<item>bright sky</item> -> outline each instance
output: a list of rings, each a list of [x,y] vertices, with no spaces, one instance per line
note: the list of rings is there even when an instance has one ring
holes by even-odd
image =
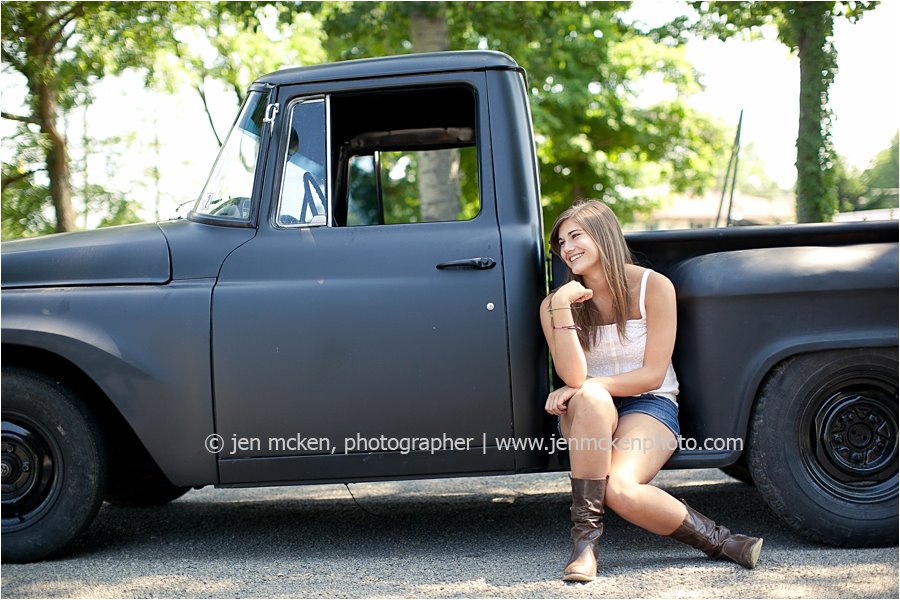
[[[87,114],[91,136],[99,138],[137,131],[137,140],[108,180],[145,205],[144,217],[151,218],[155,194],[149,188],[135,189],[128,182],[144,179],[146,170],[157,163],[161,170],[161,218],[175,217],[174,207],[183,202],[191,202],[199,195],[218,149],[196,92],[185,92],[175,96],[147,92],[140,76],[132,75],[104,82],[96,88],[96,99]],[[798,113],[799,63],[770,31],[764,40],[690,41],[686,56],[702,74],[706,90],[692,98],[691,103],[735,128],[740,110],[745,110],[741,141],[754,144],[770,176],[784,187],[790,187],[796,178],[794,164]],[[830,106],[836,116],[832,131],[835,150],[856,167],[865,168],[879,150],[886,148],[900,125],[900,56],[895,32],[900,24],[899,2],[885,1],[854,26],[842,19],[836,22],[835,40],[840,70],[830,92]],[[651,24],[663,22],[685,11],[684,3],[670,0],[636,0],[630,15]],[[233,97],[212,85],[207,90],[219,134],[224,136],[237,111]],[[19,112],[13,79],[4,76],[2,105],[4,111]],[[79,140],[82,115],[77,114],[68,131],[71,141]],[[103,171],[102,157],[97,156],[91,168],[95,178]],[[155,131],[162,149],[158,156],[151,149]],[[12,130],[9,122],[2,122],[4,137]]]
[[[783,187],[788,188],[795,182],[796,141],[799,112],[799,62],[777,38],[773,28],[764,32],[764,39],[751,41],[733,39],[723,42],[714,39],[690,41],[687,47],[687,58],[703,76],[701,81],[707,88],[690,101],[695,107],[718,117],[733,128],[728,138],[733,139],[739,115],[743,108],[742,144],[753,143],[765,164],[767,173]],[[830,90],[829,105],[834,114],[832,138],[836,150],[848,163],[861,169],[867,167],[878,151],[889,146],[892,137],[900,126],[900,43],[895,33],[900,25],[900,1],[887,0],[854,24],[844,19],[836,19],[834,41],[838,54],[839,71]],[[637,0],[630,11],[634,17],[651,25],[660,24],[684,13],[684,4],[670,0]]]

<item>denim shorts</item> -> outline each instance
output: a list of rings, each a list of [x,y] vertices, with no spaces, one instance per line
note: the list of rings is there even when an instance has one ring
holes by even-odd
[[[678,406],[667,398],[649,394],[632,397],[618,397],[612,398],[620,418],[626,414],[637,413],[647,414],[660,422],[673,432],[677,439],[680,435],[680,429],[678,421]]]
[[[680,428],[678,420],[678,406],[667,398],[647,393],[639,396],[627,397],[614,397],[613,401],[619,417],[633,413],[641,413],[651,416],[664,425],[675,435],[676,439],[680,437]],[[562,438],[561,419],[558,419],[557,431]]]

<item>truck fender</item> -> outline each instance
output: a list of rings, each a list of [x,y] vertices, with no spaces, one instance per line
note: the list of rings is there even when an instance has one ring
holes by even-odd
[[[685,435],[700,438],[745,437],[752,405],[767,374],[780,362],[794,355],[833,349],[896,347],[898,326],[897,267],[897,244],[867,244],[832,248],[813,247],[769,248],[722,252],[691,258],[674,265],[669,274],[678,295],[678,333],[673,361],[681,387],[680,399]]]
[[[217,459],[204,446],[206,438],[214,433],[209,347],[209,308],[212,280],[193,280],[162,286],[124,286],[116,288],[67,288],[32,290],[11,290],[3,294],[3,344],[13,352],[6,360],[24,367],[30,366],[17,361],[17,348],[28,348],[47,352],[69,362],[99,388],[130,427],[165,476],[176,486],[198,486],[217,483]],[[173,328],[178,328],[178,336],[172,334]]]

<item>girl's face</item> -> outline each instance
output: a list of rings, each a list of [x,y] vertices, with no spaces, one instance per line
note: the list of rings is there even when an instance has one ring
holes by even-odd
[[[601,266],[601,254],[598,246],[580,225],[572,219],[566,219],[558,229],[560,255],[573,274],[582,276]]]

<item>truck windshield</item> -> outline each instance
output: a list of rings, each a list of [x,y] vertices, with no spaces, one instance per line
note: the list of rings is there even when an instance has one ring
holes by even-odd
[[[192,212],[196,214],[245,220],[249,217],[254,177],[258,157],[263,120],[266,108],[265,95],[260,92],[250,92],[233,127],[221,149],[210,176]]]

